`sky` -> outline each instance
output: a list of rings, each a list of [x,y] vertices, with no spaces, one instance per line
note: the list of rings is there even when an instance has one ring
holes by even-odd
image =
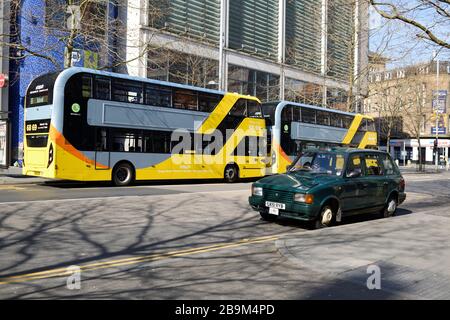
[[[424,62],[429,62],[433,57],[433,52],[436,52],[439,60],[445,60],[450,61],[450,50],[443,48],[437,46],[416,36],[420,30],[406,25],[399,21],[387,20],[383,18],[372,8],[370,8],[369,26],[370,30],[370,39],[369,46],[371,51],[377,52],[390,59],[388,68],[402,67],[413,64]],[[408,11],[408,16],[430,27],[432,31],[448,41],[450,41],[450,18],[445,19],[437,14],[435,10],[425,9],[421,7],[416,7],[419,1],[413,0],[403,1],[405,0],[386,0],[386,2],[393,2]]]

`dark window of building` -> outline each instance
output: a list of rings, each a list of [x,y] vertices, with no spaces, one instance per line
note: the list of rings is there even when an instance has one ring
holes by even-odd
[[[174,93],[173,102],[173,106],[176,108],[182,109],[193,110],[197,111],[198,109],[198,97],[197,92],[194,91],[177,89]]]
[[[316,110],[314,109],[306,108],[302,108],[301,113],[302,118],[302,122],[307,123],[315,124],[316,122]]]
[[[130,81],[121,79],[114,79],[112,89],[112,96],[114,101],[124,102],[129,103],[136,103],[143,104],[143,88],[142,84],[134,81]]]

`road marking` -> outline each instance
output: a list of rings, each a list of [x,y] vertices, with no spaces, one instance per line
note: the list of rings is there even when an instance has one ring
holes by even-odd
[[[248,190],[250,196],[250,189],[236,189],[238,190],[208,191],[192,191],[170,190],[173,191],[177,191],[176,193],[158,194],[133,195],[108,196],[98,197],[85,197],[73,198],[61,199],[33,200],[11,201],[0,201],[0,204],[15,204],[34,203],[38,203],[45,202],[43,203],[56,202],[61,202],[87,200],[103,200],[108,199],[115,200],[113,199],[132,198],[136,198],[162,196],[170,196],[182,194],[217,194],[219,195],[223,193],[237,192],[241,192],[245,190]]]
[[[21,187],[14,185],[0,185],[0,190],[23,190],[27,189],[25,187]]]
[[[172,258],[215,251],[242,246],[250,244],[259,243],[278,240],[283,234],[276,235],[243,239],[233,242],[224,243],[201,247],[163,253],[113,260],[93,263],[80,266],[80,271],[90,271],[107,268],[123,266]],[[42,279],[70,276],[72,273],[66,269],[67,267],[58,268],[37,272],[2,278],[0,278],[0,285],[25,282]]]

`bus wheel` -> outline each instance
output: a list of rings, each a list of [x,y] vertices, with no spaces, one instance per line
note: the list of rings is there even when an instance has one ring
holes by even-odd
[[[113,170],[112,177],[113,184],[116,186],[125,186],[129,185],[133,182],[134,178],[134,172],[133,167],[129,163],[123,162],[115,166]]]
[[[238,168],[237,166],[233,164],[230,164],[226,166],[224,172],[224,178],[227,183],[232,183],[237,181],[239,177],[239,173]]]

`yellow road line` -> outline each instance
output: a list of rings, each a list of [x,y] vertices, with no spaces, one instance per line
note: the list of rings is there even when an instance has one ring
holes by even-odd
[[[239,240],[235,242],[223,243],[214,245],[169,252],[166,253],[154,254],[143,256],[99,262],[80,266],[80,271],[89,271],[113,267],[116,267],[160,260],[165,259],[214,251],[241,246],[249,244],[278,240],[279,236],[269,236]],[[51,269],[44,271],[25,274],[0,279],[0,285],[23,282],[41,279],[68,276],[74,273],[66,269],[68,267]]]

